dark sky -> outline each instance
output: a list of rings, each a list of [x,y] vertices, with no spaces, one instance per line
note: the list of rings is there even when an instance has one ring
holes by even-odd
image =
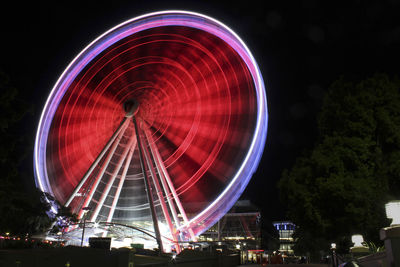
[[[268,137],[265,151],[258,170],[244,193],[244,198],[249,198],[266,211],[270,219],[283,219],[285,215],[277,193],[276,182],[280,177],[283,169],[290,168],[296,158],[306,149],[311,149],[316,138],[316,117],[329,84],[341,76],[354,80],[362,79],[376,72],[384,72],[395,76],[400,70],[400,1],[319,1],[315,0],[297,1],[230,1],[226,2],[208,1],[114,1],[55,1],[51,4],[34,0],[29,4],[16,1],[4,11],[1,20],[1,37],[2,54],[0,68],[10,76],[14,85],[19,87],[29,101],[35,104],[35,115],[33,120],[26,123],[26,130],[32,134],[32,143],[41,110],[50,90],[61,73],[78,52],[103,32],[125,20],[145,13],[169,9],[188,10],[206,14],[219,20],[229,26],[245,41],[258,63],[266,84],[269,113]],[[33,161],[29,158],[27,166]]]

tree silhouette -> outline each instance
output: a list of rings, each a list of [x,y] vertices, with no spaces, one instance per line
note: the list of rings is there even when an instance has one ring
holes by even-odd
[[[400,82],[382,74],[378,74],[358,83],[346,82],[343,78],[333,83],[325,99],[318,119],[319,139],[314,148],[303,156],[298,158],[291,170],[285,170],[279,184],[281,195],[288,208],[288,216],[299,226],[295,234],[298,239],[297,249],[301,252],[314,251],[327,248],[331,242],[346,243],[352,234],[362,233],[368,241],[379,242],[379,229],[388,225],[384,210],[384,203],[399,196],[400,190],[400,114]]]
[[[23,119],[29,117],[32,113],[33,107],[25,101],[23,96],[19,90],[11,85],[9,77],[4,73],[0,71],[0,157],[0,234],[7,232],[14,234],[28,234],[42,231],[49,226],[51,220],[46,213],[50,208],[49,204],[45,201],[43,193],[35,189],[27,190],[24,185],[24,179],[33,179],[33,177],[23,177],[27,175],[20,171],[21,164],[23,160],[28,154],[31,149],[30,138],[34,133],[29,133],[24,130]]]

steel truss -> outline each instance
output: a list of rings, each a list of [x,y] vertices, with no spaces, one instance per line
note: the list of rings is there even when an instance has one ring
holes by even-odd
[[[162,214],[167,224],[177,251],[179,253],[181,249],[179,243],[187,240],[188,235],[192,241],[197,241],[193,231],[189,226],[179,232],[177,229],[189,224],[188,218],[158,150],[148,129],[145,128],[142,121],[137,122],[136,114],[138,109],[138,104],[134,101],[130,101],[128,105],[124,104],[126,114],[117,128],[106,144],[73,191],[65,204],[66,207],[70,206],[73,201],[77,203],[75,212],[78,212],[78,219],[87,219],[91,222],[99,222],[98,217],[106,199],[111,193],[111,189],[119,173],[120,177],[115,193],[112,195],[113,201],[109,210],[106,223],[112,223],[114,214],[120,194],[124,184],[129,167],[132,162],[132,158],[136,147],[139,153],[140,164],[143,176],[147,197],[151,213],[155,235],[160,251],[164,251],[163,241],[161,237],[155,204],[154,195],[156,195],[161,207]],[[98,201],[94,201],[93,197],[101,181],[104,181],[103,177],[122,139],[128,128],[133,129],[123,150],[104,188]],[[183,219],[182,223],[179,218],[178,211]],[[84,212],[89,209],[87,216]],[[93,171],[98,168],[97,174]],[[154,189],[156,194],[152,195]]]

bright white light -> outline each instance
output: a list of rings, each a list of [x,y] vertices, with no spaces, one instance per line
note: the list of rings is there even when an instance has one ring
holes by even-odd
[[[331,249],[336,249],[336,243],[331,243]]]
[[[94,228],[98,228],[99,226],[99,225],[96,221],[94,224]]]
[[[112,238],[111,243],[111,247],[116,248],[126,247],[130,247],[131,243],[132,243],[132,239],[130,238],[125,238],[122,240],[118,240],[114,238]]]
[[[236,249],[240,249],[240,244],[236,244]]]
[[[171,253],[172,251],[171,243],[169,242],[165,242],[165,241],[163,242],[164,246],[164,252],[167,253]]]
[[[160,222],[158,222],[158,224],[161,234],[162,232],[165,237],[166,233],[167,233],[171,232],[169,231],[169,227],[164,223]]]
[[[392,219],[392,221],[391,226],[396,225],[400,225],[400,201],[398,200],[394,201],[391,201],[385,205],[386,214],[387,218]]]
[[[363,247],[362,243],[364,242],[363,236],[361,235],[353,235],[352,238],[352,242],[354,243],[354,247]]]
[[[176,259],[176,254],[173,254],[172,257],[172,259]]]

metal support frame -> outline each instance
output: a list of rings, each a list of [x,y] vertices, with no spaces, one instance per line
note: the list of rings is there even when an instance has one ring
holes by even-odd
[[[154,147],[155,145],[153,140],[148,132],[148,130],[144,130],[144,132],[146,136],[153,159],[154,159],[158,174],[159,175],[162,186],[165,191],[165,194],[167,198],[167,201],[169,205],[171,212],[175,222],[176,227],[180,227],[180,221],[177,214],[175,206],[173,202],[172,193],[171,193],[164,176],[161,167],[160,168],[159,155],[157,149]]]
[[[94,185],[91,188],[89,194],[85,199],[83,206],[84,207],[88,206],[91,201],[96,190],[101,180],[101,178],[104,174],[119,143],[128,125],[129,124],[124,124],[124,126],[118,136],[114,143],[113,143],[107,156],[101,168],[101,169],[95,179]],[[83,209],[81,209],[79,213],[78,218],[82,218],[83,213]]]
[[[134,139],[134,143],[132,144],[130,148],[129,153],[126,159],[124,168],[122,172],[118,186],[114,196],[113,202],[110,209],[109,214],[107,218],[107,222],[111,222],[111,221],[113,217],[118,200],[125,180],[128,169],[132,159],[133,153],[135,149],[136,145],[136,139]]]
[[[72,193],[69,198],[64,205],[68,207],[74,198],[93,171],[111,145],[115,140],[124,127],[125,123],[129,122],[129,120],[127,120],[127,117],[124,117],[116,131],[113,134],[109,140],[90,167]]]
[[[188,224],[189,221],[178,196],[149,130],[144,127],[139,127],[135,117],[138,110],[138,103],[134,100],[129,100],[124,105],[126,115],[123,119],[118,127],[89,168],[64,205],[68,207],[91,175],[96,167],[104,156],[106,156],[98,173],[92,180],[85,193],[82,197],[81,205],[78,205],[79,211],[78,219],[83,219],[85,224],[87,218],[85,211],[89,208],[89,204],[94,203],[93,212],[90,217],[90,222],[95,222],[115,182],[116,178],[124,164],[114,197],[106,221],[111,223],[126,176],[133,157],[134,152],[137,146],[139,154],[140,164],[142,170],[147,197],[153,222],[155,236],[160,252],[163,252],[163,244],[153,197],[153,186],[159,201],[163,214],[166,220],[173,239],[166,238],[175,243],[178,254],[181,250],[179,243],[188,241],[179,239],[177,229],[178,227],[182,226],[176,209],[178,209],[183,219],[183,223]],[[100,198],[98,201],[93,201],[93,197],[106,170],[129,125],[131,117],[133,124],[133,130],[131,135],[109,178]],[[193,241],[198,241],[189,225],[185,228],[189,233]],[[171,214],[175,223],[175,228],[171,218]],[[148,176],[151,175],[152,179]]]
[[[172,223],[170,215],[164,199],[163,190],[162,190],[155,171],[151,158],[151,156],[146,146],[145,141],[149,141],[144,138],[142,145],[142,149],[144,153],[145,158],[152,177],[153,183],[155,187],[158,198],[165,218],[176,246],[176,249],[179,254],[180,250],[180,247],[178,241],[179,241],[177,237],[176,230]]]
[[[132,119],[134,126],[137,139],[138,150],[139,152],[140,162],[144,178],[145,185],[150,208],[152,218],[157,241],[159,248],[159,250],[160,254],[163,250],[163,246],[162,242],[156,214],[155,210],[153,197],[152,190],[149,177],[148,177],[146,168],[145,167],[145,163],[144,161],[142,148],[140,135],[135,117],[133,115]]]
[[[157,167],[159,167],[163,176],[165,179],[172,194],[176,204],[181,214],[185,224],[187,224],[189,233],[193,241],[197,241],[197,239],[189,225],[189,221],[185,211],[176,192],[175,188],[171,180],[164,164],[158,151],[154,146],[154,142],[151,136],[152,135],[147,134],[148,140],[149,138],[149,143],[153,145],[153,150],[155,157],[156,162],[157,160]]]
[[[114,183],[115,179],[119,172],[122,166],[122,165],[126,158],[131,146],[132,146],[135,140],[134,135],[131,135],[129,139],[128,143],[125,147],[122,154],[121,155],[106,186],[103,191],[101,196],[91,217],[90,221],[96,221],[96,220],[101,209],[109,193],[111,188]]]

